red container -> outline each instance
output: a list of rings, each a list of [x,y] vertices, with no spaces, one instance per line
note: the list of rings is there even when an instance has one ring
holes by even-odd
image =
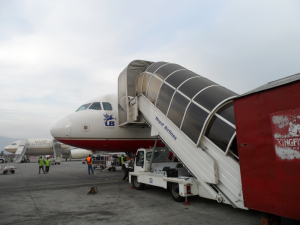
[[[300,150],[299,146],[300,142],[300,83],[299,78],[293,76],[277,81],[268,84],[234,100],[234,106],[236,125],[238,147],[244,202],[246,207],[257,210],[295,219],[300,220]]]

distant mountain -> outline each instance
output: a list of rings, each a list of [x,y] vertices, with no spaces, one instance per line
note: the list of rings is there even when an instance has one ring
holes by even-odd
[[[20,139],[12,138],[1,136],[0,137],[0,154],[3,150],[5,154],[6,154],[10,153],[6,151],[3,149],[8,145],[9,145],[13,142],[18,140],[22,140]]]

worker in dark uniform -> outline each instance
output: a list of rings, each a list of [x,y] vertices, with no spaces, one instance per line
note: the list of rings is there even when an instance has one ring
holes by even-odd
[[[91,169],[93,176],[95,174],[93,169],[92,166],[92,158],[90,154],[89,156],[86,160],[88,164],[88,172],[90,175],[90,171]]]
[[[45,175],[44,167],[44,163],[45,163],[43,158],[41,157],[40,156],[38,163],[39,161],[39,175],[40,173],[41,168],[42,169]]]
[[[47,159],[45,162],[46,166],[45,164],[46,168],[46,173],[49,173],[50,165],[50,163],[51,165],[50,160],[48,156]]]

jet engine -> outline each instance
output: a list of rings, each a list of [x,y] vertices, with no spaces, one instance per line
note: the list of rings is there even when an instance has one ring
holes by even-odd
[[[72,159],[76,159],[87,158],[88,156],[93,154],[94,153],[90,150],[80,149],[72,149],[74,150],[70,150],[70,154]]]

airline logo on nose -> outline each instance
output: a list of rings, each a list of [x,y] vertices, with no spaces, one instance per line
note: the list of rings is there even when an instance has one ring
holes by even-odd
[[[109,126],[110,127],[115,126],[115,122],[111,120],[116,120],[116,118],[113,118],[113,115],[108,115],[107,113],[102,115],[104,115],[104,120],[105,126]]]

